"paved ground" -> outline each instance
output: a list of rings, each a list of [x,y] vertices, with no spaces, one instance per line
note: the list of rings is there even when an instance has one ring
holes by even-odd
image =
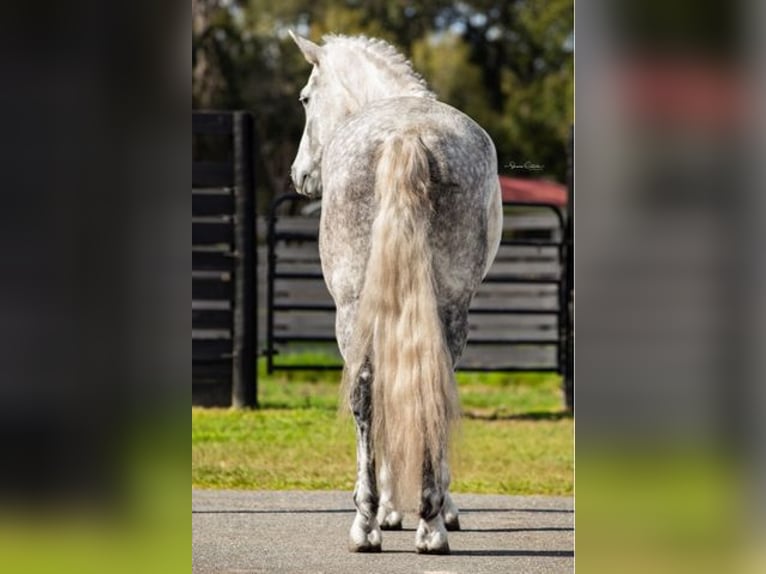
[[[430,574],[553,573],[574,571],[574,527],[573,498],[567,497],[473,495],[453,495],[461,511],[462,531],[449,533],[452,554],[448,556],[417,555],[414,550],[416,517],[406,515],[403,532],[383,532],[383,552],[379,554],[352,554],[345,548],[354,510],[350,492],[264,492],[192,490],[193,573],[259,574],[264,573],[309,574]]]

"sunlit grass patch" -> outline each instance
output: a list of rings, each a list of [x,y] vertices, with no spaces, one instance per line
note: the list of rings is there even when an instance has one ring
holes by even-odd
[[[540,415],[560,414],[564,409],[560,375],[553,373],[530,372],[526,373],[496,373],[458,372],[456,376],[463,412],[475,418],[505,418],[509,416],[535,414]],[[341,376],[341,371],[306,370],[278,371],[271,375],[266,375],[265,360],[260,360],[259,399],[262,408],[317,408],[335,412],[338,406],[338,388]],[[337,358],[318,352],[280,356],[280,364],[301,365],[336,365]]]
[[[352,419],[338,416],[338,389],[341,373],[337,371],[281,371],[269,376],[262,361],[260,366],[259,389],[260,410],[192,409],[192,483],[194,487],[257,489],[352,489],[355,476],[355,436]],[[523,494],[571,494],[573,489],[573,421],[563,411],[559,376],[547,373],[458,373],[457,377],[464,415],[454,447],[453,491],[460,492]],[[330,364],[337,359],[317,354],[280,357],[284,364]]]

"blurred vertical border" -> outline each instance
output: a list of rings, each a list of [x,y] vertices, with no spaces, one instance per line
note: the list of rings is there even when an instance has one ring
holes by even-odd
[[[190,128],[191,10],[186,2],[120,4],[76,0],[68,3],[4,5],[0,26],[0,66],[4,78],[0,101],[5,125],[0,143],[0,274],[0,461],[0,570],[7,572],[188,572],[190,540],[188,427],[190,386],[189,244]]]
[[[577,293],[575,369],[578,422],[576,459],[577,567],[582,572],[764,572],[764,416],[764,257],[764,80],[763,3],[754,0],[733,2],[633,1],[576,3],[576,253],[575,288]]]

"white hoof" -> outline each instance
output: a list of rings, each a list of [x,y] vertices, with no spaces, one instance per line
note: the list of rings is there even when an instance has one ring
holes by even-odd
[[[382,530],[401,530],[403,517],[402,514],[395,510],[390,510],[381,506],[378,512],[377,519],[379,525]]]
[[[418,553],[431,554],[449,554],[450,550],[447,536],[447,532],[441,513],[429,522],[421,519],[416,533],[416,550]]]
[[[442,513],[447,531],[460,531],[459,512],[457,507],[452,500],[449,494],[445,494],[445,500]]]
[[[376,519],[372,518],[369,523],[364,518],[361,514],[357,514],[350,530],[349,547],[350,552],[359,552],[368,553],[381,551],[381,544],[382,540],[381,531]]]

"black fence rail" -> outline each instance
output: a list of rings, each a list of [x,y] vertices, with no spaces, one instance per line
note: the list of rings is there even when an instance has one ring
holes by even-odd
[[[243,112],[193,112],[192,117],[193,138],[192,197],[192,340],[193,362],[192,403],[209,406],[257,406],[256,355],[256,336],[255,223],[253,172],[253,120],[250,114]]]
[[[562,372],[568,363],[569,309],[564,269],[565,217],[557,205],[515,202],[505,204],[505,221],[503,237],[495,262],[474,299],[469,318],[469,338],[466,350],[458,368],[469,371],[538,371]],[[318,206],[295,194],[289,194],[277,198],[271,205],[268,222],[268,258],[266,343],[267,371],[307,369],[341,369],[341,359],[334,363],[302,361],[296,365],[288,359],[294,352],[321,351],[321,355],[337,353],[334,332],[334,304],[324,285],[318,254]]]

